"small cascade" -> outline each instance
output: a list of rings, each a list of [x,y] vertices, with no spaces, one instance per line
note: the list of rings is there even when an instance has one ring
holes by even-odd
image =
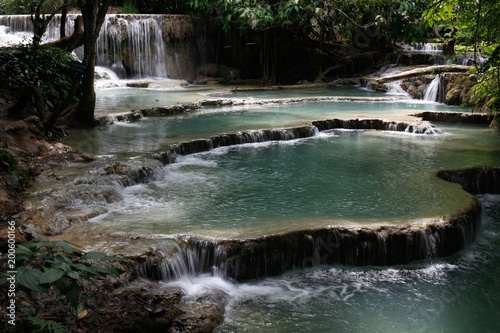
[[[443,83],[442,82],[441,75],[436,75],[436,76],[428,86],[426,90],[424,95],[423,100],[435,102],[444,102],[445,98],[445,88]]]
[[[328,120],[323,120],[313,121],[311,126],[304,126],[291,128],[260,130],[216,135],[206,139],[200,139],[183,142],[172,145],[171,149],[153,156],[164,164],[174,163],[178,154],[185,155],[209,151],[219,147],[223,147],[251,143],[256,143],[272,141],[285,141],[311,137],[315,136],[321,131],[337,129],[368,130],[377,130],[402,132],[414,134],[431,135],[441,135],[443,132],[430,123],[426,122],[422,123],[413,123],[405,122],[387,121],[376,119],[352,119],[348,120],[344,119],[332,119]]]
[[[173,145],[172,150],[154,156],[165,164],[169,163],[175,154],[185,155],[208,151],[216,148],[251,143],[258,143],[272,141],[285,141],[311,137],[318,134],[318,129],[314,126],[303,126],[294,128],[274,129],[240,132],[227,134],[227,133],[213,136],[208,139],[201,139],[184,142]]]
[[[151,260],[138,267],[138,272],[139,276],[156,280],[171,281],[189,277],[193,277],[209,273],[215,276],[226,277],[226,271],[224,267],[226,260],[226,253],[216,241],[198,240],[194,241],[181,241],[177,247],[177,251],[169,257],[165,258],[154,258],[158,264],[152,264]]]
[[[470,207],[459,215],[423,225],[387,226],[374,229],[337,227],[297,231],[257,238],[237,240],[216,240],[210,241],[192,238],[182,242],[177,252],[155,264],[158,260],[142,265],[139,270],[140,276],[151,279],[168,281],[210,273],[214,275],[239,281],[279,275],[289,270],[306,268],[323,264],[340,264],[360,266],[367,265],[389,265],[406,264],[418,260],[448,256],[464,248],[474,241],[481,218],[481,205],[477,200]]]
[[[443,48],[442,44],[432,43],[414,43],[410,44],[407,44],[403,45],[403,49],[410,51],[415,51],[434,52],[439,52],[443,50]]]
[[[442,54],[442,44],[430,43],[414,43],[412,44],[406,44],[402,46],[402,47],[405,52],[397,54],[396,53],[393,61],[397,65],[415,66],[418,65],[444,65],[452,63],[446,58]]]
[[[312,124],[317,127],[320,131],[336,129],[370,130],[374,130],[393,131],[410,133],[415,134],[442,134],[442,131],[438,129],[432,124],[427,122],[421,123],[412,123],[400,121],[401,122],[393,121],[386,121],[378,119],[332,119],[326,120],[314,121]]]
[[[473,66],[476,64],[482,64],[486,62],[486,60],[483,56],[479,55],[476,56],[478,57],[473,57],[475,56],[470,54],[466,54],[464,55],[460,55],[455,58],[453,62],[460,65],[467,66]]]

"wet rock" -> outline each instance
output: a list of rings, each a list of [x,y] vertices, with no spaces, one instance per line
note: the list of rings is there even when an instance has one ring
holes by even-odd
[[[500,129],[500,116],[497,112],[494,117],[491,123],[490,122],[490,127],[494,129]]]
[[[106,174],[123,174],[124,168],[124,164],[123,166],[120,162],[116,162],[113,166],[107,167],[105,168]]]
[[[208,83],[212,81],[223,83],[228,83],[234,81],[239,80],[240,75],[238,70],[227,66],[218,64],[209,63],[198,65],[198,77],[195,82],[199,84],[204,83]]]
[[[458,73],[444,73],[443,76],[446,87],[445,103],[449,105],[456,105],[471,104],[471,100],[472,96],[471,89],[477,82],[477,76],[468,74]]]

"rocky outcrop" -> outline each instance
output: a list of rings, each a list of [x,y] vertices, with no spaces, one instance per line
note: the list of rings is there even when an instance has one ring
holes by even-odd
[[[240,79],[240,75],[239,70],[222,65],[218,64],[210,63],[206,63],[198,65],[198,75],[194,83],[199,84],[209,84],[213,82],[218,83],[227,83],[234,82]]]
[[[442,75],[446,87],[445,100],[444,102],[449,105],[457,105],[470,104],[472,96],[471,88],[477,83],[477,75],[473,75],[460,73],[446,73]]]
[[[401,86],[412,98],[417,99],[423,99],[426,91],[430,83],[434,80],[435,76],[431,75],[426,75],[422,76],[409,78],[403,80]]]

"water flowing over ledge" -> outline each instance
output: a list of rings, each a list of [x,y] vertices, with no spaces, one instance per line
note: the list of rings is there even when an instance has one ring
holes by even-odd
[[[460,184],[467,191],[472,194],[480,194],[484,193],[495,194],[500,194],[500,167],[473,167],[475,168],[452,170],[443,170],[438,172],[437,176],[447,181]]]
[[[417,134],[442,134],[443,132],[427,122],[418,123],[414,122],[414,123],[399,121],[386,121],[378,119],[332,119],[330,120],[321,120],[312,122],[313,126],[315,126],[321,131],[336,129],[370,130],[396,131]]]
[[[206,240],[195,238],[189,238],[179,247],[179,251],[171,257],[160,261],[150,260],[140,267],[139,274],[150,279],[165,280],[173,280],[186,276],[193,276],[209,272],[239,281],[264,277],[275,276],[294,269],[301,269],[321,264],[372,265],[388,265],[407,264],[413,261],[448,256],[463,249],[475,240],[481,217],[481,204],[475,199],[470,206],[458,214],[425,224],[411,224],[404,226],[382,226],[375,228],[343,226],[296,231],[257,238],[237,240]]]
[[[285,141],[312,137],[323,131],[338,129],[365,130],[377,130],[402,132],[416,134],[429,135],[442,134],[442,131],[436,128],[431,124],[426,122],[418,123],[387,121],[376,119],[332,119],[328,120],[323,120],[313,121],[312,125],[288,128],[260,130],[214,135],[207,139],[199,139],[173,144],[170,149],[164,152],[154,155],[154,158],[165,164],[173,163],[177,154],[185,155],[209,151],[221,147],[250,143],[255,143],[273,141]]]
[[[371,228],[338,226],[306,230],[301,230],[249,239],[237,239],[209,240],[192,237],[181,240],[177,252],[168,258],[160,260],[149,258],[138,269],[140,276],[158,280],[173,280],[186,276],[191,276],[210,272],[214,274],[239,281],[278,275],[290,270],[307,268],[315,265],[340,263],[350,265],[388,265],[407,264],[413,261],[448,256],[463,249],[474,241],[481,223],[482,207],[478,200],[474,198],[469,207],[454,215],[422,223],[413,222],[403,226],[386,225]],[[476,167],[467,169],[439,171],[436,176],[445,180],[457,183],[473,194],[486,193],[500,193],[500,167]]]

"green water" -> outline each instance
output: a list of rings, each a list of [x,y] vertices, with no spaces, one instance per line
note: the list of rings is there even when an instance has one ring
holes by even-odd
[[[234,107],[207,107],[186,114],[167,117],[157,117],[145,118],[139,121],[131,123],[116,123],[110,126],[95,130],[72,131],[72,137],[68,138],[65,143],[77,150],[99,155],[104,154],[146,154],[164,149],[166,144],[201,138],[205,138],[222,133],[233,133],[239,131],[286,127],[299,126],[310,123],[314,120],[336,118],[372,118],[414,121],[416,119],[407,115],[425,111],[463,111],[457,107],[448,107],[443,105],[412,100],[385,102],[370,101],[359,102],[318,102],[238,106]],[[362,89],[350,88],[350,94],[365,93]]]
[[[96,97],[96,114],[98,115],[106,113],[119,112],[141,109],[174,104],[179,103],[189,103],[207,97],[207,94],[212,93],[214,89],[209,89],[205,87],[195,86],[187,88],[183,88],[164,90],[136,88],[111,88],[98,90]]]
[[[393,267],[372,267],[356,268],[343,266],[317,267],[308,271],[293,272],[277,277],[236,285],[221,281],[211,281],[206,277],[192,278],[182,284],[188,294],[195,285],[204,283],[227,292],[233,297],[227,309],[224,323],[214,331],[221,333],[226,332],[393,332],[498,332],[498,319],[500,315],[500,285],[498,281],[500,274],[500,196],[484,195],[479,198],[487,210],[482,231],[477,241],[468,249],[448,258]]]
[[[446,134],[429,136],[370,131],[334,131],[307,139],[230,147],[178,158],[178,163],[162,167],[154,181],[125,188],[116,187],[119,199],[100,204],[79,199],[74,201],[74,209],[81,209],[83,205],[101,210],[99,215],[59,236],[102,250],[121,251],[155,248],[167,252],[176,247],[168,238],[186,234],[228,238],[261,235],[300,228],[335,224],[381,222],[404,223],[409,220],[439,217],[461,208],[472,198],[458,187],[435,178],[434,173],[441,169],[460,168],[481,165],[500,165],[500,133],[486,127],[436,124]],[[476,242],[467,249],[451,257],[393,267],[369,267],[321,266],[276,277],[236,284],[216,276],[185,276],[181,280],[167,283],[181,285],[186,295],[195,299],[200,289],[222,290],[230,295],[224,322],[216,332],[497,332],[500,315],[500,285],[497,280],[500,273],[500,196],[484,195],[480,197],[488,212]],[[433,103],[409,102],[328,102],[225,108],[206,108],[186,115],[148,119],[77,133],[68,142],[81,150],[101,155],[96,162],[79,170],[64,170],[64,177],[76,190],[100,192],[109,187],[91,179],[102,172],[102,166],[119,160],[126,164],[134,165],[160,151],[169,143],[241,130],[302,125],[314,119],[361,117],[399,119],[410,113],[427,110],[462,110]]]

